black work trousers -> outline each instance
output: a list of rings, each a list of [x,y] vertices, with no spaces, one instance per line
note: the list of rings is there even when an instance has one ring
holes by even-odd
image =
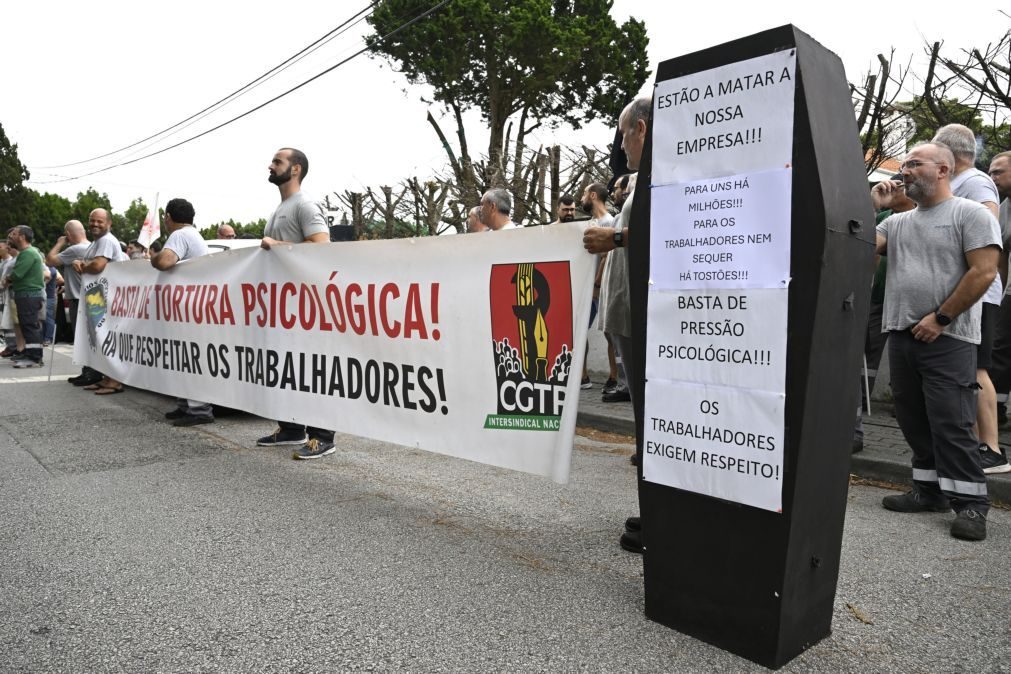
[[[974,430],[978,386],[976,380],[976,345],[943,335],[930,344],[919,341],[908,330],[892,332],[888,340],[891,381],[897,419],[904,436],[912,451],[913,481],[917,490],[932,497],[947,496],[956,512],[971,508],[985,514],[989,507],[986,480],[980,462],[978,438]]]

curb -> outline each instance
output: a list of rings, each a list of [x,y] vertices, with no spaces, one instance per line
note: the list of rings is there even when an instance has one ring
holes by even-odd
[[[860,478],[893,483],[910,487],[912,486],[910,465],[869,456],[863,456],[859,453],[852,456],[851,473]],[[987,475],[987,488],[989,497],[992,503],[1011,507],[1011,474]]]
[[[874,456],[872,448],[869,454],[868,450],[852,455],[850,472],[858,478],[893,483],[898,485],[911,486],[911,468],[908,462],[887,459]],[[629,436],[635,436],[635,420],[621,418],[592,411],[580,411],[577,416],[577,425],[593,428],[600,431]],[[1011,473],[993,476],[989,476],[987,481],[989,497],[993,503],[1011,507]]]
[[[586,412],[580,411],[577,415],[576,425],[588,427],[605,432],[630,436],[635,436],[635,425],[634,420],[621,418],[592,412]]]

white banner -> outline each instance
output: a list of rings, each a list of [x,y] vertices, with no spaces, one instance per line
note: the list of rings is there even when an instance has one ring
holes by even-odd
[[[650,481],[778,512],[782,511],[782,459],[783,455],[785,395],[744,389],[652,380],[646,383],[643,448],[643,479]]]
[[[796,57],[794,48],[657,83],[654,95],[652,158],[652,185],[662,185],[788,167],[792,161],[792,147]]]
[[[596,259],[582,249],[583,226],[574,223],[459,237],[361,242],[234,250],[190,260],[162,273],[143,260],[110,264],[100,276],[85,276],[74,358],[129,385],[240,409],[265,417],[312,425],[547,476],[558,482],[567,481]]]
[[[650,280],[653,287],[665,289],[727,288],[786,288],[790,274],[791,194],[792,168],[654,187],[651,201]]]
[[[648,304],[648,322],[646,362],[646,380],[678,380],[785,393],[785,376],[788,306],[788,289],[763,289],[698,291],[659,291],[651,288]]]

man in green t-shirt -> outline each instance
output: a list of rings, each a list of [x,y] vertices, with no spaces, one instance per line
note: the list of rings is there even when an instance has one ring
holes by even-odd
[[[34,233],[30,227],[22,225],[12,228],[8,233],[8,244],[19,251],[16,261],[2,283],[9,288],[17,310],[18,320],[25,343],[24,357],[15,363],[16,368],[42,367],[43,361],[42,336],[42,324],[46,299],[43,257],[40,251],[32,245]]]

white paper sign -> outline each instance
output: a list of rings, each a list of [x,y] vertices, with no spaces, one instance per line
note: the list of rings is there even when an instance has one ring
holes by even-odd
[[[719,290],[715,291],[651,291],[649,295],[646,364],[646,379],[652,381],[663,379],[746,388],[785,393],[788,289]]]
[[[791,165],[796,61],[795,50],[791,49],[658,83],[654,95],[652,162],[653,186],[786,167]]]
[[[785,395],[751,390],[652,380],[646,383],[643,449],[643,476],[646,480],[778,512],[782,509],[782,494]]]
[[[792,168],[653,187],[651,202],[650,257],[650,282],[655,287],[665,289],[724,288],[782,288],[787,286],[790,269],[791,192]]]

